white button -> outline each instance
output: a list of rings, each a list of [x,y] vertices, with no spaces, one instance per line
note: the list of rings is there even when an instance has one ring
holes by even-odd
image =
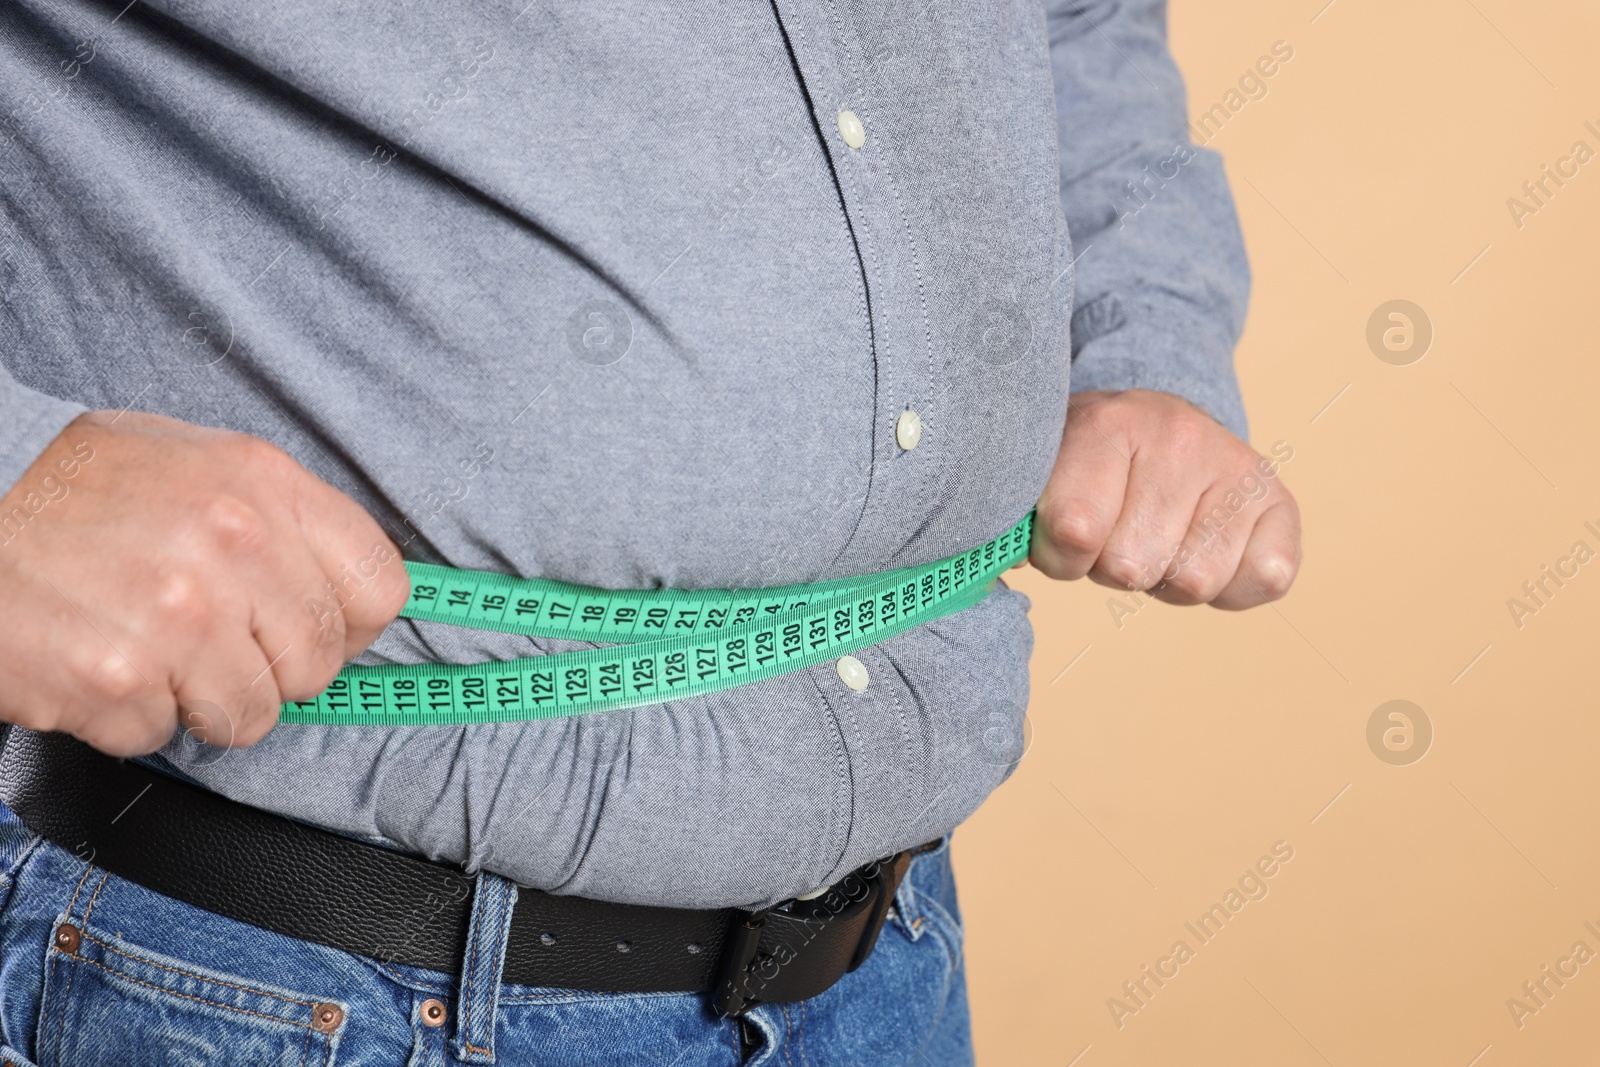
[[[922,434],[922,426],[920,417],[914,410],[908,409],[901,413],[896,423],[896,440],[899,446],[903,450],[909,451],[917,447]]]
[[[836,669],[841,679],[847,687],[855,691],[862,691],[867,688],[869,681],[867,669],[859,660],[852,656],[846,654],[837,660]]]
[[[838,118],[838,126],[845,143],[852,149],[860,149],[865,141],[865,131],[862,122],[854,112],[846,110],[839,113]]]

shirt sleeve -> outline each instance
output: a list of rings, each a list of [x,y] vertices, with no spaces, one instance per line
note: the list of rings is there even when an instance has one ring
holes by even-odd
[[[1190,143],[1184,85],[1167,45],[1166,0],[1049,0],[1047,21],[1056,98],[1062,201],[1074,247],[1076,295],[1071,327],[1072,391],[1142,388],[1177,394],[1202,408],[1242,439],[1248,440],[1248,426],[1231,357],[1245,318],[1251,276],[1220,155]]]
[[[0,366],[0,495],[8,492],[55,437],[77,416],[87,410],[83,405],[55,398],[21,385]]]

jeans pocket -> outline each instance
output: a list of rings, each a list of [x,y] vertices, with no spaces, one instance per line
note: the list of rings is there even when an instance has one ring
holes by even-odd
[[[35,1050],[39,1067],[122,1067],[134,1063],[158,1063],[182,1067],[202,1067],[238,1063],[276,1067],[331,1067],[347,1011],[343,1005],[215,972],[136,946],[114,933],[61,920],[53,929],[46,960],[42,1007]]]

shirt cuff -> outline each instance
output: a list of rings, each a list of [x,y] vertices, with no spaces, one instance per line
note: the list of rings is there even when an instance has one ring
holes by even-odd
[[[1201,408],[1244,442],[1249,440],[1248,423],[1232,360],[1233,342],[1219,333],[1214,324],[1180,309],[1125,304],[1112,294],[1087,304],[1073,314],[1071,391],[1146,389],[1174,394]]]
[[[9,491],[56,436],[74,419],[88,409],[83,405],[49,396],[21,385],[0,370],[0,496]]]

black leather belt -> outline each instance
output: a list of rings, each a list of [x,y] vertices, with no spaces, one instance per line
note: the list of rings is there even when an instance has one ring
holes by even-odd
[[[158,893],[244,923],[367,957],[449,973],[458,972],[471,916],[473,877],[458,869],[324,831],[235,802],[139,765],[111,758],[67,736],[12,728],[0,744],[0,797],[33,831],[109,872]],[[818,995],[863,962],[872,950],[912,851],[857,870],[820,897],[753,912],[736,909],[692,910],[617,904],[520,888],[511,921],[503,981],[540,986],[614,992],[708,992],[718,1012],[734,1016],[763,1001],[795,1001]]]

